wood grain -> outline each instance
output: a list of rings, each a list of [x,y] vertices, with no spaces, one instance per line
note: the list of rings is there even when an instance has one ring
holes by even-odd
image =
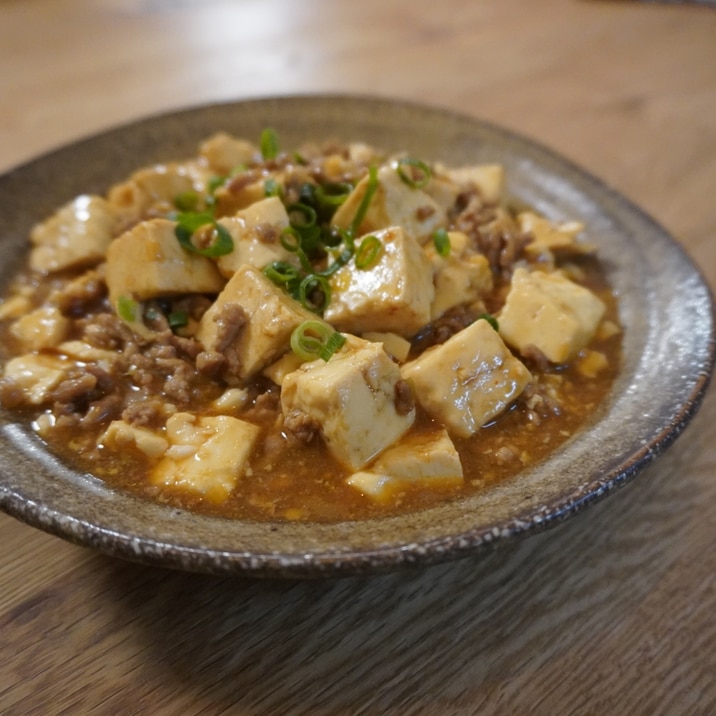
[[[320,582],[260,582],[182,574],[112,560],[0,516],[0,714],[61,714],[708,714],[716,712],[716,399],[713,388],[693,424],[669,451],[633,483],[567,524],[482,557],[391,575]],[[0,171],[82,136],[144,115],[194,104],[268,94],[328,91],[372,93],[430,102],[494,121],[541,141],[584,166],[639,204],[675,234],[716,286],[716,121],[716,12],[705,7],[585,0],[479,2],[408,0],[353,3],[279,0],[0,0]]]

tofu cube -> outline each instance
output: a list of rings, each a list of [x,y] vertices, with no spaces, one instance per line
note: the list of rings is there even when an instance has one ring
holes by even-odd
[[[150,459],[158,459],[165,453],[169,446],[168,441],[161,435],[147,428],[132,425],[123,420],[116,420],[111,423],[99,439],[99,444],[117,452],[129,449],[136,449]]]
[[[250,264],[260,269],[275,261],[287,261],[294,262],[296,256],[286,250],[280,243],[280,232],[289,225],[289,218],[282,202],[278,197],[271,197],[257,202],[232,216],[220,219],[218,223],[227,229],[233,240],[235,246],[231,252],[218,258],[217,264],[222,274],[229,279],[243,264]]]
[[[367,470],[355,473],[347,479],[347,483],[364,494],[378,501],[386,501],[400,490],[412,485],[418,485],[430,489],[459,487],[463,482],[463,470],[458,453],[446,430],[442,429],[429,434],[419,433],[410,433],[394,445],[386,449]]]
[[[454,335],[443,344],[431,347],[418,357],[401,368],[402,376],[412,384],[418,401],[429,414],[443,424],[451,433],[460,437],[469,437],[507,408],[520,394],[531,380],[531,375],[526,367],[510,353],[497,333],[486,320],[478,320]]]
[[[578,239],[579,234],[584,230],[584,225],[580,222],[575,221],[559,223],[554,223],[548,219],[531,212],[521,212],[517,217],[517,223],[521,232],[531,234],[534,238],[525,248],[526,254],[538,258],[545,254],[553,253],[562,256],[571,256],[588,254],[596,251],[596,245]]]
[[[207,351],[232,354],[235,374],[243,380],[257,373],[281,356],[290,348],[290,338],[293,330],[306,320],[319,320],[316,314],[309,311],[274,284],[252,265],[244,265],[237,271],[199,322],[196,337]],[[222,325],[228,315],[238,315],[244,316],[245,322],[227,339],[227,333],[232,333],[230,326]]]
[[[10,333],[21,343],[25,350],[32,351],[53,348],[63,341],[70,331],[70,320],[63,315],[58,308],[51,306],[44,306],[28,313],[14,322],[10,328]]]
[[[173,208],[177,197],[190,192],[195,192],[199,195],[205,194],[208,177],[207,168],[197,163],[188,162],[184,164],[174,163],[160,164],[144,168],[136,172],[126,181],[111,187],[107,195],[110,203],[128,221],[143,219],[150,208],[159,207],[166,210]]]
[[[485,164],[465,167],[446,169],[446,174],[452,181],[461,186],[473,186],[477,188],[482,198],[488,203],[500,203],[505,193],[505,175],[504,166],[497,164]]]
[[[430,320],[434,320],[450,309],[460,305],[472,303],[492,290],[493,284],[492,274],[487,257],[470,250],[468,237],[462,232],[449,232],[450,252],[446,257],[440,256],[432,242],[427,244],[424,249],[433,266],[435,293],[430,310]]]
[[[217,503],[225,500],[245,473],[252,452],[261,429],[248,422],[229,416],[200,417],[190,413],[183,412],[172,415],[167,421],[166,436],[169,446],[152,471],[150,480],[155,484],[200,493],[206,500]]]
[[[31,353],[13,358],[6,363],[4,374],[4,381],[10,381],[19,391],[20,403],[28,405],[40,405],[47,401],[51,398],[52,392],[67,376],[67,371],[70,366],[68,362],[51,355]]]
[[[334,274],[330,282],[332,293],[331,301],[323,314],[325,319],[342,331],[357,333],[369,331],[392,332],[404,337],[411,337],[430,320],[430,307],[434,294],[431,264],[421,247],[414,238],[397,225],[371,234],[380,240],[382,248],[376,262],[364,269],[359,269],[352,260]],[[358,252],[366,236],[356,242]]]
[[[181,246],[174,233],[175,223],[165,219],[153,219],[139,224],[116,239],[111,243],[107,252],[106,278],[111,304],[116,307],[119,298],[123,296],[140,301],[156,297],[187,293],[217,293],[222,290],[225,282],[213,261],[201,255],[187,251]]]
[[[328,448],[339,462],[351,471],[359,470],[402,436],[411,426],[415,418],[415,408],[399,413],[396,407],[396,386],[401,379],[399,368],[385,352],[380,344],[350,337],[345,346],[327,362],[316,360],[308,363],[284,377],[281,394],[282,413],[286,416],[296,411],[306,415],[320,426],[320,432]]]
[[[378,185],[361,225],[357,229],[356,234],[360,235],[375,232],[389,227],[402,226],[406,233],[423,245],[437,228],[446,226],[447,218],[445,209],[422,189],[412,188],[402,181],[395,166],[383,166],[377,172]],[[334,215],[333,224],[347,230],[353,222],[368,185],[369,181],[367,175],[356,186]]]
[[[588,289],[573,282],[558,273],[529,272],[523,268],[518,268],[513,275],[511,287],[499,316],[500,333],[506,343],[523,354],[531,346],[537,348],[547,359],[556,364],[567,362],[575,357],[580,350],[586,346],[595,334],[605,310],[604,303]]]
[[[207,161],[211,170],[219,175],[226,175],[239,166],[248,165],[261,159],[261,155],[257,147],[248,141],[234,137],[224,132],[218,132],[200,144],[199,151],[200,155]]]
[[[30,235],[32,246],[29,262],[32,269],[42,273],[51,273],[93,265],[102,261],[114,235],[119,219],[118,214],[106,200],[98,196],[82,195],[65,205],[46,221],[35,226]]]

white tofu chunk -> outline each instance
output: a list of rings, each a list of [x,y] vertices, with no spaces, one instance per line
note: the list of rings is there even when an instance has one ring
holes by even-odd
[[[29,295],[24,295],[20,294],[9,297],[5,299],[0,299],[0,321],[19,318],[31,310],[32,304]]]
[[[486,320],[478,320],[454,335],[443,344],[431,347],[418,357],[401,368],[402,376],[412,384],[418,401],[429,414],[440,422],[452,433],[460,437],[469,437],[508,407],[521,393],[531,380],[531,375],[526,367],[510,353],[497,333]]]
[[[381,332],[369,331],[362,333],[361,337],[369,341],[381,343],[385,351],[391,356],[399,362],[404,362],[408,357],[411,347],[411,342],[395,333],[389,332]]]
[[[165,210],[173,209],[177,198],[191,192],[201,195],[205,194],[208,177],[207,169],[196,162],[160,164],[138,170],[127,181],[111,187],[107,195],[110,203],[127,220],[136,220],[144,218],[149,209],[158,207]]]
[[[261,373],[277,385],[281,386],[286,375],[298,369],[305,361],[293,352],[289,350],[277,360],[266,367]]]
[[[236,138],[224,132],[218,132],[200,144],[199,153],[208,163],[212,171],[219,175],[226,175],[238,167],[250,164],[261,159],[261,153],[255,145],[243,139]]]
[[[470,250],[468,237],[462,232],[449,232],[450,252],[446,257],[440,256],[432,242],[425,245],[424,249],[433,266],[435,293],[430,310],[430,320],[434,320],[453,307],[471,303],[491,292],[493,285],[492,274],[487,257]]]
[[[534,240],[525,247],[526,253],[537,258],[545,254],[553,253],[562,256],[570,256],[594,253],[597,249],[594,244],[577,239],[579,235],[584,229],[584,225],[577,221],[554,223],[548,219],[531,212],[521,212],[516,218],[520,231],[531,234]]]
[[[394,445],[386,449],[368,469],[355,473],[347,479],[347,484],[378,501],[386,501],[397,492],[411,485],[419,485],[428,489],[459,487],[463,482],[463,470],[458,453],[446,430],[442,429],[428,435],[421,433],[409,434]]]
[[[503,199],[505,188],[505,175],[504,166],[497,164],[487,164],[456,168],[450,168],[444,170],[448,177],[457,184],[462,186],[469,185],[475,186],[484,200],[491,203],[498,203]]]
[[[399,413],[396,407],[396,386],[401,379],[399,368],[385,352],[380,344],[350,337],[345,346],[327,362],[319,360],[307,363],[284,378],[281,394],[282,411],[285,417],[295,412],[305,414],[320,426],[320,432],[328,448],[341,464],[352,471],[359,470],[402,436],[411,426],[415,417],[415,408]]]
[[[556,364],[567,362],[575,357],[579,351],[587,345],[594,335],[605,311],[605,304],[588,289],[573,282],[558,273],[529,272],[523,268],[517,268],[513,275],[511,287],[499,316],[500,333],[506,343],[523,354],[532,346],[538,349],[547,359]]]
[[[380,240],[382,248],[376,261],[364,269],[359,269],[352,259],[330,278],[331,300],[324,313],[325,319],[342,331],[357,333],[368,331],[391,332],[409,338],[430,320],[430,307],[434,294],[431,264],[418,242],[401,227],[395,226],[371,234]],[[356,241],[357,252],[367,236]]]
[[[57,307],[51,306],[45,306],[34,310],[15,321],[10,328],[10,332],[22,345],[25,350],[31,351],[54,348],[65,339],[70,329],[70,320],[63,315]]]
[[[92,265],[102,261],[118,226],[119,215],[106,200],[97,196],[81,195],[61,208],[46,221],[35,226],[31,232],[30,239],[33,245],[29,260],[31,269],[43,273],[50,273]]]
[[[295,262],[295,255],[286,250],[280,243],[281,230],[289,226],[289,217],[283,204],[278,197],[270,197],[257,202],[232,216],[220,219],[218,223],[227,229],[233,240],[235,246],[231,252],[218,258],[217,262],[219,269],[224,276],[230,278],[243,264],[250,264],[260,269],[275,261]]]
[[[273,362],[290,348],[290,338],[293,330],[306,320],[319,320],[316,314],[307,310],[267,278],[256,268],[250,265],[244,265],[234,274],[216,300],[202,317],[196,335],[206,351],[214,351],[227,355],[234,374],[242,379],[252,376]],[[242,316],[245,321],[233,331],[224,322],[238,320],[230,317]]]
[[[23,404],[40,405],[50,399],[53,389],[59,385],[67,376],[68,363],[55,356],[31,353],[13,358],[5,364],[4,378],[12,382],[21,392]]]
[[[106,280],[112,305],[116,307],[118,300],[122,296],[140,301],[160,296],[167,296],[188,293],[217,293],[222,290],[225,283],[213,261],[201,255],[187,251],[181,246],[174,233],[175,223],[165,219],[154,219],[142,222],[113,241],[107,251]]]
[[[412,188],[403,182],[394,166],[382,166],[377,173],[378,185],[361,225],[357,228],[356,235],[372,233],[389,227],[401,226],[409,235],[423,245],[437,228],[446,226],[447,222],[446,212],[431,196],[421,189]],[[353,222],[368,185],[368,177],[364,177],[356,186],[334,215],[332,224],[347,230]]]
[[[123,420],[117,420],[111,422],[99,439],[99,444],[117,452],[133,448],[144,454],[148,459],[158,459],[165,453],[169,446],[168,441],[161,435],[147,428],[132,425]]]
[[[249,459],[260,432],[259,427],[231,416],[201,417],[184,412],[173,414],[167,421],[166,434],[169,446],[164,455],[153,469],[150,478],[152,483],[199,493],[209,502],[222,502],[227,498],[247,469]]]

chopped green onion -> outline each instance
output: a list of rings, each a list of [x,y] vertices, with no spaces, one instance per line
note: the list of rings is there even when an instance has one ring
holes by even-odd
[[[336,331],[334,331],[330,336],[328,340],[319,353],[319,358],[326,362],[346,343],[346,337],[342,334]]]
[[[444,228],[439,228],[432,235],[434,246],[438,254],[442,257],[447,257],[450,253],[451,249],[451,245],[448,233]]]
[[[327,278],[320,274],[310,274],[301,280],[298,290],[298,299],[301,304],[309,310],[319,314],[323,312],[330,302],[331,294],[330,286]]]
[[[130,297],[123,295],[118,298],[117,305],[117,313],[121,319],[128,323],[132,323],[139,320],[139,310],[140,306],[138,302]]]
[[[431,176],[431,168],[423,161],[411,158],[403,158],[398,161],[396,170],[401,179],[405,184],[414,189],[423,188],[429,183]]]
[[[287,207],[287,211],[291,226],[299,231],[305,228],[315,226],[317,222],[317,213],[312,207],[302,203],[294,203]]]
[[[355,253],[355,264],[358,269],[365,270],[369,269],[373,265],[374,265],[380,256],[383,249],[383,244],[377,236],[371,235],[361,240],[360,244]]]
[[[341,252],[336,258],[332,264],[327,267],[324,271],[320,272],[320,276],[329,277],[342,267],[348,263],[354,254],[354,250],[352,247],[348,247]]]
[[[226,176],[213,176],[208,180],[207,185],[207,192],[211,197],[215,192],[215,191],[223,185],[226,181]]]
[[[284,228],[280,235],[280,242],[283,248],[288,252],[296,254],[304,270],[309,274],[313,272],[313,267],[303,248],[303,238],[301,234],[295,227],[290,226]]]
[[[187,326],[189,321],[189,317],[187,311],[174,311],[170,313],[167,320],[170,328],[174,329],[183,327]]]
[[[327,362],[337,350],[341,348],[346,342],[345,336],[333,330],[329,325],[318,320],[308,320],[299,325],[292,333],[290,341],[291,348],[296,355],[303,360],[313,360],[318,357]]]
[[[187,191],[179,194],[174,198],[174,205],[179,211],[186,212],[196,211],[199,201],[199,195],[194,191]]]
[[[216,222],[210,213],[181,213],[177,218],[177,225],[175,229],[175,235],[183,248],[188,251],[212,258],[221,256],[232,252],[234,248],[234,243],[231,235],[225,227]],[[205,247],[199,247],[191,240],[196,232],[204,227],[210,227],[211,235],[211,242]]]
[[[317,200],[321,205],[329,207],[336,207],[342,205],[352,190],[352,185],[348,183],[328,183],[326,184],[320,184],[316,187],[315,192]]]
[[[299,277],[299,271],[295,266],[284,261],[276,261],[266,266],[262,271],[264,275],[277,285],[284,285],[296,281]]]
[[[281,197],[281,185],[273,178],[268,178],[264,184],[264,192],[266,197]]]
[[[378,186],[377,169],[375,166],[370,166],[369,171],[368,180],[366,190],[362,198],[355,216],[349,228],[349,235],[355,236],[361,225],[369,208],[371,202]]]
[[[277,134],[275,130],[271,128],[266,128],[261,132],[260,139],[260,149],[263,159],[266,161],[275,159],[278,155],[279,151],[279,146]]]
[[[499,331],[499,325],[497,319],[489,313],[484,313],[478,316],[478,320],[486,320],[492,327],[495,331]]]

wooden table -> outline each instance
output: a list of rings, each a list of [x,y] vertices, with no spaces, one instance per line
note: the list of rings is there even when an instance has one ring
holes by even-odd
[[[712,388],[697,419],[667,454],[630,485],[565,525],[495,553],[408,573],[318,582],[260,582],[177,573],[115,561],[0,516],[0,713],[25,714],[716,714],[716,397]],[[8,169],[48,149],[118,123],[186,105],[269,94],[330,91],[373,93],[439,104],[500,123],[543,142],[579,163],[640,204],[677,237],[716,286],[716,11],[705,6],[589,0],[502,1],[332,0],[0,0],[0,170]]]

